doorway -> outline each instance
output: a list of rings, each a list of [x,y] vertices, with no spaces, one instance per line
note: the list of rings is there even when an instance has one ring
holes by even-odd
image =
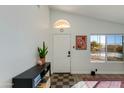
[[[71,68],[71,50],[70,52],[71,48],[71,36],[68,34],[64,34],[60,35],[54,35],[53,38],[53,57],[54,65],[53,69],[54,73],[70,73],[71,69],[70,66]]]

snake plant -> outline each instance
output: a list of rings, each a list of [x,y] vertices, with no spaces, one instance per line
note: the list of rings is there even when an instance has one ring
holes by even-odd
[[[41,58],[45,58],[46,54],[47,56],[48,50],[48,46],[47,48],[44,41],[43,43],[43,47],[42,48],[38,47],[38,51],[40,59]]]

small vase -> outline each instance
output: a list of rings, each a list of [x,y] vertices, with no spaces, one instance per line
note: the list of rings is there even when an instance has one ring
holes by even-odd
[[[45,64],[45,58],[40,58],[40,60],[42,63],[42,65]]]
[[[39,66],[43,65],[41,60],[38,60],[38,65],[41,65]]]

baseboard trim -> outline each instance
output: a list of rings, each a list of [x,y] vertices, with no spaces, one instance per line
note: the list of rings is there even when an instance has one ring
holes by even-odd
[[[96,74],[124,74],[124,72],[96,72]],[[90,74],[90,72],[71,72],[71,74]]]
[[[12,88],[12,84],[10,83],[0,83],[0,88]]]
[[[53,72],[53,74],[71,74],[70,72],[66,73],[68,72],[61,72],[63,73],[58,72],[60,73],[56,72]]]

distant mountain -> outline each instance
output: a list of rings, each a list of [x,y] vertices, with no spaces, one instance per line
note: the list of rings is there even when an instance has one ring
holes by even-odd
[[[120,45],[107,45],[107,51],[110,52],[123,52],[123,47]]]

